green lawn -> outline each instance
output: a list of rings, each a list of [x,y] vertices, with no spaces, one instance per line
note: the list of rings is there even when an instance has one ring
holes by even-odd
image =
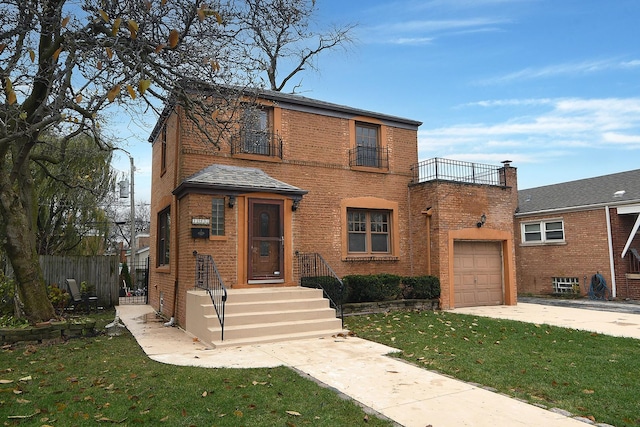
[[[384,314],[355,316],[346,318],[345,326],[360,337],[385,344],[403,350],[398,356],[426,369],[441,372],[462,380],[481,384],[509,395],[551,408],[560,408],[596,421],[621,427],[640,425],[640,340],[613,337],[570,329],[442,312],[395,312]]]
[[[3,347],[0,353],[0,421],[1,425],[40,426],[150,425],[183,426],[275,426],[281,427],[306,426],[391,426],[389,422],[368,415],[352,402],[284,367],[269,369],[212,369],[166,365],[148,359],[130,333],[111,338],[104,335],[90,338],[80,338],[53,344],[21,344]],[[113,320],[114,313],[97,315],[100,327]]]

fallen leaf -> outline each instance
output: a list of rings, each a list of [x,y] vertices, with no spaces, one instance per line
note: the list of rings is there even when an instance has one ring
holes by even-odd
[[[208,395],[207,391],[204,391],[201,396],[204,397],[206,397]]]
[[[243,417],[243,412],[239,410],[235,410],[234,413],[235,416],[238,417]]]
[[[26,377],[21,378],[18,380],[22,382],[31,381],[32,379],[32,377],[30,376],[26,376]]]
[[[586,389],[585,388],[582,392],[585,394],[594,394],[595,392],[594,390]]]
[[[13,380],[10,380],[0,379],[0,384],[9,384],[13,382]]]
[[[301,416],[300,412],[294,411],[287,410],[286,413],[293,416]]]

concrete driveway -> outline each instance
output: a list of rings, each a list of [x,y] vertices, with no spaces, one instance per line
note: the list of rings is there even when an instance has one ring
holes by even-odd
[[[372,412],[394,421],[397,425],[411,427],[475,426],[479,427],[510,426],[579,427],[584,426],[584,419],[575,418],[563,411],[543,409],[480,387],[422,369],[386,355],[397,351],[396,349],[354,337],[332,337],[256,345],[233,348],[211,349],[178,328],[164,327],[162,319],[156,317],[152,306],[118,306],[118,313],[124,323],[150,358],[162,363],[210,368],[241,368],[287,366],[346,395]],[[482,307],[458,309],[453,312],[556,325],[614,335],[640,338],[640,314],[526,303],[515,306]]]

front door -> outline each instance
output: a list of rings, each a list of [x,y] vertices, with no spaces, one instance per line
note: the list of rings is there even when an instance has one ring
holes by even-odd
[[[249,283],[274,283],[284,281],[283,272],[283,243],[284,239],[283,228],[283,200],[249,199],[249,232],[248,279]]]

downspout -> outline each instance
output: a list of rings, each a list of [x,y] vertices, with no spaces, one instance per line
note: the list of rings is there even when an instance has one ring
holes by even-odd
[[[175,326],[178,306],[179,284],[179,274],[180,270],[179,265],[179,231],[178,233],[179,223],[178,219],[180,210],[179,207],[179,200],[174,194],[171,205],[175,207],[175,212],[171,215],[174,217],[171,222],[176,225],[170,228],[170,232],[171,240],[170,245],[173,243],[175,250],[174,256],[170,254],[170,260],[175,256],[175,266],[172,314],[170,320],[163,325],[166,326]],[[174,155],[174,176],[174,189],[178,185],[180,169],[182,159],[179,155],[181,152],[181,113],[181,109],[176,108],[176,123],[175,142],[176,140]]]
[[[607,235],[609,254],[610,269],[611,279],[611,290],[612,298],[616,298],[617,291],[615,271],[614,258],[612,239],[611,222],[609,206],[605,206],[605,211],[607,226]]]
[[[426,236],[427,246],[426,250],[427,264],[427,275],[431,275],[432,270],[431,263],[431,218],[433,209],[430,207],[421,213],[426,216]]]
[[[413,251],[414,242],[413,241],[412,218],[411,195],[411,190],[410,186],[407,186],[407,195],[408,207],[407,214],[408,212],[409,234],[409,251],[410,271],[412,277],[414,274]]]

